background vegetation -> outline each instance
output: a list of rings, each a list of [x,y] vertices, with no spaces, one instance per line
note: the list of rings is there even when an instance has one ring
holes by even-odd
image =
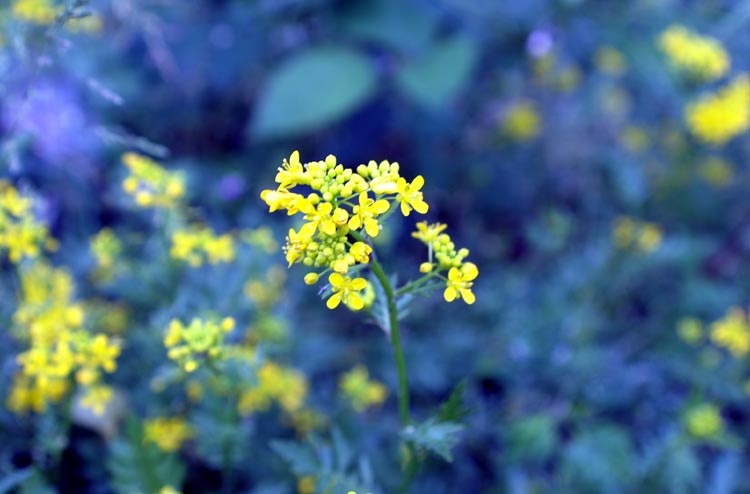
[[[397,492],[400,476],[395,370],[385,335],[366,314],[327,310],[298,267],[288,272],[279,246],[290,224],[283,214],[270,216],[258,193],[270,187],[280,161],[298,148],[304,162],[334,154],[348,166],[386,159],[399,162],[403,176],[424,175],[430,221],[445,222],[479,268],[475,305],[447,304],[437,295],[417,300],[402,325],[415,417],[426,421],[436,410],[463,426],[453,447],[434,428],[421,437],[436,454],[428,457],[410,493],[731,494],[750,492],[750,324],[747,313],[750,302],[750,2],[739,0],[530,1],[312,0],[11,0],[0,5],[0,118],[3,185],[0,203],[0,396],[0,493],[292,493]],[[188,325],[193,318],[233,360],[217,372],[205,366],[186,374],[188,357],[168,353],[163,340],[172,319]],[[414,278],[425,253],[411,237],[412,222],[396,220],[376,244],[390,271]],[[29,351],[44,347],[44,358],[71,359],[53,380],[40,385]],[[161,165],[141,176],[123,154],[149,156]],[[130,177],[157,189],[148,199],[123,183]]]

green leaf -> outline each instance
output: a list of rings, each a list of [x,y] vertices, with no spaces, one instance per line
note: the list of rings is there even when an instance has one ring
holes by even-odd
[[[433,109],[443,107],[451,102],[468,81],[478,58],[478,49],[476,43],[468,37],[462,36],[456,36],[435,43],[431,49],[421,57],[404,63],[396,72],[396,81],[402,91],[409,97],[418,103]]]
[[[555,451],[557,444],[557,436],[553,419],[547,416],[541,414],[530,416],[515,422],[508,428],[507,438],[510,457],[523,461],[536,460],[543,460]]]
[[[567,447],[564,453],[563,468],[563,475],[569,490],[580,492],[616,493],[629,491],[629,487],[633,480],[633,474],[635,470],[635,454],[630,438],[625,432],[614,426],[595,426],[579,434]]]
[[[402,433],[405,440],[413,442],[416,445],[434,453],[438,455],[448,462],[452,461],[451,449],[455,446],[458,441],[457,435],[465,426],[452,422],[438,422],[432,418],[420,424],[407,427]]]
[[[465,386],[465,382],[460,382],[452,391],[448,399],[440,407],[438,411],[437,418],[437,422],[461,422],[468,416],[470,412],[469,408],[465,404],[464,396]]]
[[[355,36],[365,40],[374,42],[402,53],[418,52],[427,47],[435,32],[437,25],[437,17],[430,11],[418,3],[400,0],[367,0],[346,3],[339,16],[339,20],[344,30]]]
[[[295,474],[300,476],[316,474],[320,466],[318,459],[313,451],[308,447],[293,441],[288,441],[276,440],[271,442],[271,448],[289,463],[292,470]]]
[[[373,95],[376,88],[376,75],[371,63],[364,55],[349,49],[330,46],[318,46],[303,51],[283,62],[272,71],[260,92],[252,125],[252,134],[261,138],[298,135],[335,122],[349,115]]]

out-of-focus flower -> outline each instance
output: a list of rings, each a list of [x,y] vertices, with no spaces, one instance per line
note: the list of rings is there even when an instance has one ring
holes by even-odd
[[[502,123],[502,131],[509,137],[514,140],[523,142],[528,141],[536,137],[539,133],[541,129],[541,119],[533,103],[527,100],[523,100],[515,103],[509,107],[504,116]]]
[[[697,101],[688,105],[686,109],[686,118],[689,129],[697,137],[708,144],[719,146],[750,128],[750,74],[744,73],[734,78],[729,84],[714,93],[706,95]]]
[[[678,24],[674,24],[667,28],[661,35],[659,39],[659,46],[668,57],[673,66],[698,79],[708,81],[719,79],[727,73],[730,67],[730,60],[729,56],[720,42],[714,38],[697,34]]]
[[[678,322],[677,329],[678,333],[681,339],[690,344],[695,344],[701,341],[704,335],[702,322],[695,318],[683,318]]]
[[[713,404],[702,404],[689,410],[686,416],[686,428],[691,435],[699,439],[708,439],[715,438],[723,429],[723,421],[718,409]]]
[[[387,390],[383,384],[369,378],[369,374],[367,370],[364,366],[360,365],[341,376],[339,383],[339,387],[343,396],[352,406],[357,411],[362,411],[370,407],[381,404],[385,399],[387,395]]]
[[[661,228],[656,223],[638,221],[632,218],[622,216],[615,219],[612,230],[612,241],[615,246],[619,248],[624,249],[635,247],[642,252],[646,253],[650,253],[656,250],[661,244],[663,236]]]
[[[304,374],[290,368],[283,367],[275,363],[266,361],[257,372],[257,385],[243,392],[238,405],[239,412],[243,415],[249,415],[255,412],[268,410],[274,402],[278,403],[285,412],[292,414],[299,411],[302,407],[308,391],[308,384]]]
[[[143,430],[145,442],[154,444],[161,450],[167,452],[173,452],[178,450],[182,445],[186,441],[194,436],[194,430],[183,417],[157,417],[156,418],[144,420],[144,428]]]
[[[713,343],[720,347],[727,349],[734,357],[739,359],[747,356],[750,352],[750,321],[745,311],[737,307],[732,307],[723,318],[713,323],[710,329],[710,337]]]
[[[186,228],[175,231],[172,235],[171,242],[170,255],[175,259],[186,261],[190,266],[197,267],[207,262],[211,264],[226,263],[232,262],[235,258],[235,245],[234,238],[229,234],[216,235],[210,227],[199,225],[191,225]]]
[[[724,187],[730,184],[734,177],[734,171],[732,165],[721,157],[715,156],[711,156],[701,161],[698,166],[698,173],[706,182],[715,187]]]

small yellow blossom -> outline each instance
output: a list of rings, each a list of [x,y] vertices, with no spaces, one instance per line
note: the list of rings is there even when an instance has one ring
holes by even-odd
[[[363,366],[359,365],[342,376],[339,383],[340,390],[345,399],[349,402],[356,411],[362,411],[372,406],[379,405],[384,401],[387,395],[387,391],[384,385],[376,381],[370,379],[367,369]]]
[[[436,241],[438,237],[447,227],[447,225],[439,223],[429,224],[425,221],[416,223],[417,231],[412,233],[411,236],[423,242],[424,244],[429,245]]]
[[[122,156],[122,161],[128,169],[130,174],[123,182],[123,189],[134,198],[137,205],[146,208],[163,208],[168,209],[176,207],[185,192],[184,176],[177,172],[170,172],[148,157],[134,153],[127,153]]]
[[[737,135],[747,132],[750,127],[750,74],[744,73],[734,78],[729,84],[714,93],[706,95],[686,107],[686,121],[691,132],[702,141],[715,146],[721,145]]]
[[[269,409],[272,403],[277,402],[284,411],[291,414],[299,411],[302,407],[308,391],[308,385],[304,375],[293,369],[283,367],[275,363],[267,361],[263,363],[257,374],[258,384],[247,390],[241,395],[238,408],[241,415],[249,415],[257,411],[264,411]]]
[[[692,318],[683,318],[678,323],[677,330],[680,337],[686,342],[690,344],[697,344],[703,337],[703,328],[702,324],[698,319]]]
[[[475,297],[471,289],[473,284],[473,280],[478,276],[478,268],[472,263],[465,263],[459,268],[455,267],[451,268],[448,274],[447,286],[444,292],[444,297],[447,302],[451,302],[457,298],[462,298],[469,306],[475,302]]]
[[[698,170],[699,174],[706,182],[715,187],[725,187],[731,183],[734,177],[734,171],[732,165],[722,158],[715,156],[711,156],[700,162]]]
[[[225,347],[224,342],[225,334],[231,331],[235,324],[232,318],[227,317],[220,321],[213,319],[206,320],[194,318],[187,326],[177,319],[171,320],[164,338],[164,344],[168,351],[168,357],[178,363],[186,372],[190,373],[196,370],[202,360],[207,359],[219,360],[225,357]]]
[[[719,79],[727,73],[730,67],[730,58],[724,48],[719,41],[711,37],[699,35],[678,24],[670,25],[660,36],[659,41],[660,48],[668,57],[672,65],[676,68],[684,71],[689,75],[698,79],[708,81]]]
[[[338,273],[332,273],[329,277],[329,282],[332,288],[333,293],[326,304],[329,309],[335,309],[342,302],[348,305],[354,310],[360,310],[364,307],[364,303],[361,298],[359,292],[366,288],[368,282],[363,278],[352,278],[343,276]]]
[[[32,199],[20,193],[15,187],[5,180],[0,180],[0,252],[7,250],[10,261],[16,264],[25,258],[35,258],[39,256],[42,250],[50,245],[53,239],[49,235],[47,227],[40,222],[34,217]]]
[[[737,307],[732,307],[725,316],[725,317],[713,323],[710,328],[710,337],[713,343],[720,347],[727,349],[735,358],[740,359],[746,357],[750,352],[750,321],[745,311]]]
[[[53,0],[14,0],[12,10],[13,16],[21,20],[41,25],[49,25],[54,21],[58,14],[58,9]]]
[[[184,418],[178,417],[156,417],[156,418],[144,420],[144,442],[154,444],[161,450],[167,452],[173,452],[179,450],[183,443],[194,436],[194,431]]]
[[[723,429],[723,421],[718,409],[714,405],[708,404],[703,404],[690,409],[686,416],[686,426],[689,433],[693,436],[700,439],[708,439],[715,438]]]
[[[502,131],[513,140],[523,142],[531,140],[539,135],[541,128],[541,118],[532,102],[526,100],[522,100],[515,103],[506,111],[502,124]]]
[[[429,208],[428,204],[423,199],[423,194],[421,190],[424,184],[424,180],[422,176],[418,174],[411,183],[407,183],[403,177],[398,179],[397,186],[397,194],[396,201],[400,203],[401,211],[404,216],[409,216],[412,209],[416,210],[419,214],[426,214]]]
[[[98,266],[107,268],[112,266],[122,251],[122,243],[110,228],[104,228],[91,239],[90,244],[91,249]]]
[[[113,391],[109,386],[99,385],[88,387],[81,400],[81,404],[85,407],[92,410],[97,415],[102,415],[113,396]]]
[[[389,202],[383,199],[376,201],[368,197],[366,192],[361,192],[359,196],[359,204],[353,207],[353,214],[348,223],[349,228],[353,230],[357,230],[364,225],[365,230],[368,235],[373,238],[377,236],[380,229],[376,217],[386,212],[389,208]]]

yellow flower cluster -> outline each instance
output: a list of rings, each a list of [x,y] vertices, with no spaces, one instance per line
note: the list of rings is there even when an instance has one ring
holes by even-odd
[[[123,162],[129,170],[129,174],[124,180],[122,184],[124,191],[131,195],[139,206],[147,208],[151,207],[169,209],[175,207],[185,192],[185,185],[184,178],[180,173],[167,171],[154,161],[145,156],[134,153],[127,153],[122,156]]]
[[[517,102],[510,106],[506,112],[502,121],[502,129],[503,133],[513,140],[523,142],[531,140],[539,135],[541,128],[541,118],[533,103],[529,101],[523,100]]]
[[[639,221],[628,217],[619,217],[614,221],[612,233],[612,242],[619,248],[624,249],[634,247],[645,253],[650,253],[656,250],[661,244],[663,235],[660,227],[655,223]]]
[[[58,9],[52,0],[15,0],[13,4],[12,11],[13,16],[20,20],[41,25],[47,25],[52,23],[58,15]]]
[[[24,196],[7,181],[0,180],[0,252],[7,249],[9,259],[14,263],[18,263],[24,258],[37,258],[44,247],[50,248],[54,246],[54,241],[49,237],[48,229],[35,218],[33,212],[33,204],[31,198]]]
[[[267,411],[275,401],[283,410],[288,413],[294,413],[301,410],[308,392],[308,384],[305,375],[291,368],[287,368],[275,363],[267,361],[257,370],[257,385],[243,392],[240,397],[238,408],[240,414],[246,416],[258,411]]]
[[[122,251],[122,244],[120,240],[110,228],[104,228],[91,238],[90,245],[91,250],[98,266],[102,268],[108,268],[112,267]]]
[[[235,324],[233,318],[227,317],[220,321],[194,318],[187,326],[177,319],[173,319],[169,325],[163,342],[168,351],[168,357],[178,363],[186,372],[190,373],[196,370],[203,359],[219,360],[224,358],[226,349],[224,342],[225,335],[234,328]]]
[[[194,436],[194,430],[183,417],[157,417],[156,418],[144,420],[144,442],[154,444],[161,450],[167,452],[173,452],[179,450],[183,443]]]
[[[9,408],[20,414],[28,410],[39,412],[46,410],[48,404],[58,402],[66,393],[70,376],[74,376],[77,383],[83,386],[85,391],[83,404],[100,414],[112,394],[110,389],[101,384],[102,372],[111,373],[116,369],[116,360],[120,352],[119,342],[103,334],[93,334],[84,327],[84,312],[81,305],[73,302],[73,283],[70,274],[40,261],[21,271],[21,299],[14,315],[18,336],[28,343],[29,348],[17,357],[22,372],[14,381],[14,388],[9,399]]]
[[[444,298],[448,303],[460,298],[469,305],[475,303],[475,297],[471,289],[478,274],[478,269],[476,265],[470,262],[462,262],[469,254],[469,249],[463,248],[456,250],[455,245],[448,234],[442,232],[448,227],[439,223],[431,224],[421,222],[416,224],[417,230],[411,234],[428,247],[428,261],[421,264],[420,269],[421,273],[438,275],[442,271],[448,271],[447,278],[443,278],[446,283],[446,287],[444,291]]]
[[[254,302],[260,309],[270,310],[277,301],[281,298],[286,280],[286,274],[281,265],[275,265],[268,269],[263,279],[251,279],[246,282],[243,288],[243,291],[247,298]]]
[[[668,27],[659,37],[659,46],[668,57],[673,66],[700,80],[710,81],[718,79],[725,75],[730,67],[730,58],[720,42],[714,38],[697,34],[680,25],[675,24]]]
[[[708,404],[702,404],[689,410],[685,419],[688,432],[693,436],[700,439],[708,439],[716,437],[723,429],[723,421],[718,409],[714,405]]]
[[[741,309],[737,307],[732,307],[725,316],[725,317],[713,323],[710,328],[710,337],[713,343],[720,347],[727,349],[735,358],[740,359],[746,357],[750,352],[750,321],[747,314]]]
[[[383,384],[374,380],[370,380],[368,372],[364,366],[359,365],[343,375],[340,380],[339,385],[340,390],[345,399],[349,402],[356,411],[362,411],[372,406],[381,404],[385,399],[387,395],[387,390]]]
[[[335,308],[342,302],[356,310],[363,308],[364,304],[358,294],[368,286],[365,279],[346,276],[352,266],[368,264],[372,249],[368,243],[361,241],[350,241],[349,234],[355,233],[373,238],[379,234],[382,222],[393,210],[393,205],[398,204],[403,215],[407,216],[414,210],[421,214],[428,212],[428,205],[422,197],[423,177],[417,176],[411,183],[399,175],[399,163],[369,161],[368,165],[360,164],[355,171],[338,164],[335,156],[330,155],[323,161],[315,161],[304,164],[300,162],[299,154],[296,150],[280,167],[275,179],[279,186],[274,190],[264,190],[260,196],[269,206],[270,212],[286,210],[288,215],[301,214],[306,222],[297,231],[290,228],[284,249],[289,266],[298,262],[312,268],[323,269],[323,273],[310,273],[305,278],[306,283],[314,285],[322,274],[333,270],[328,279],[333,289],[333,295],[327,304],[329,308]],[[290,191],[301,184],[313,190],[307,196]]]
[[[721,145],[737,135],[747,131],[750,126],[750,74],[744,73],[735,78],[727,85],[712,94],[706,95],[697,101],[688,105],[686,109],[686,121],[691,132],[700,139],[712,145]]]
[[[217,235],[209,227],[194,225],[184,229],[175,231],[172,235],[170,253],[173,258],[186,261],[193,267],[198,267],[207,262],[211,264],[226,263],[232,262],[235,258],[235,244],[232,235],[228,234]]]

